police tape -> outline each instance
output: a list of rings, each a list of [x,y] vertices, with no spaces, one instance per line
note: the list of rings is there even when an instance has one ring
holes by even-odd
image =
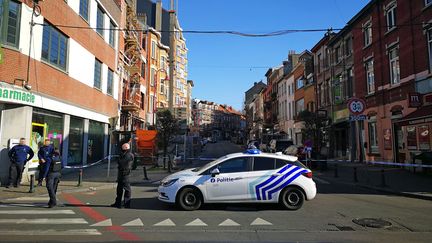
[[[432,168],[432,165],[419,164],[401,163],[388,162],[376,161],[364,161],[365,164],[373,164],[384,165],[397,166],[412,167],[431,168]],[[304,163],[313,162],[334,162],[341,163],[339,162],[346,163],[353,163],[348,160],[302,160],[300,161]],[[358,162],[360,161],[356,161],[354,162]]]
[[[97,161],[93,163],[84,165],[76,166],[64,166],[64,168],[69,169],[82,169],[94,166],[100,164],[106,160],[110,158],[119,157],[118,155],[109,155],[105,157],[100,160]]]

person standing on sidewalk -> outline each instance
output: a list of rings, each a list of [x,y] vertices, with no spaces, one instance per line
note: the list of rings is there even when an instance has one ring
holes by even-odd
[[[121,148],[122,150],[118,163],[117,190],[115,202],[109,206],[120,208],[122,207],[122,199],[124,194],[124,208],[130,208],[131,193],[130,182],[130,175],[132,167],[134,160],[134,156],[130,150],[130,146],[128,143],[124,143]]]
[[[8,188],[13,184],[14,187],[19,187],[20,185],[21,180],[23,171],[26,163],[32,159],[34,155],[33,151],[30,147],[26,145],[26,141],[25,138],[20,138],[19,144],[12,147],[10,151],[8,153],[11,163],[9,170],[9,181],[7,185],[5,186]]]
[[[38,186],[42,186],[43,179],[46,178],[52,159],[54,152],[54,148],[52,144],[51,143],[50,139],[45,139],[44,141],[44,145],[40,148],[38,152],[39,164],[39,169]]]
[[[55,207],[57,204],[56,198],[57,188],[60,181],[61,175],[61,171],[63,167],[59,151],[57,150],[55,151],[54,151],[52,159],[50,165],[49,163],[48,173],[46,179],[46,185],[47,189],[50,199],[48,203],[48,207],[51,208]]]

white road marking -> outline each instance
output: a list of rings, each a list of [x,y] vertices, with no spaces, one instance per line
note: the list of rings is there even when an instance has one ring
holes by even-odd
[[[71,210],[9,210],[7,211],[0,211],[0,214],[21,214],[36,215],[55,214],[75,214],[75,212]]]
[[[85,219],[81,218],[39,218],[37,219],[0,219],[0,224],[88,224],[88,223]]]
[[[172,220],[168,218],[168,219],[162,221],[153,225],[154,226],[175,226],[175,224]]]
[[[259,226],[264,225],[273,225],[273,224],[265,220],[260,218],[256,218],[250,225],[256,225],[254,226],[261,225]]]
[[[90,225],[94,227],[105,226],[112,226],[112,222],[111,219],[106,219],[108,220],[104,220],[99,222],[92,225]]]
[[[143,223],[140,218],[138,218],[136,219],[131,221],[127,223],[122,224],[122,226],[144,226]]]
[[[12,207],[42,207],[48,205],[45,203],[36,203],[32,204],[18,203],[8,203],[6,204],[1,204],[0,206],[1,208]]]
[[[42,236],[51,235],[49,236],[56,235],[102,235],[98,230],[94,229],[83,229],[63,230],[51,230],[53,229],[47,230],[42,230],[38,229],[40,230],[0,230],[0,235],[12,235],[27,236],[44,235]]]
[[[322,184],[329,184],[331,183],[327,181],[319,178],[318,177],[314,177],[313,180]]]
[[[236,222],[230,219],[228,219],[219,224],[219,226],[239,226],[241,225]]]
[[[191,222],[187,224],[185,225],[187,226],[209,226],[200,219],[198,218],[196,219]]]
[[[49,197],[47,196],[45,197],[23,197],[15,198],[5,199],[5,201],[33,201],[31,202],[38,201],[42,201],[47,202],[49,201]]]

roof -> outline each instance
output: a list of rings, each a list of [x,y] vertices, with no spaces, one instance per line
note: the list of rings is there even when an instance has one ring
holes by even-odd
[[[244,156],[259,157],[269,157],[277,159],[277,158],[282,159],[293,161],[297,161],[299,159],[295,156],[287,155],[283,154],[269,153],[262,152],[258,154],[257,154],[235,153],[226,155],[228,159],[229,158],[240,157]]]

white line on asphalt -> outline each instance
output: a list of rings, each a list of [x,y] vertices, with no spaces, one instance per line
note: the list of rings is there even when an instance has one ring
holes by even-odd
[[[140,218],[138,218],[136,219],[131,221],[127,223],[122,224],[122,226],[143,226],[143,223]]]
[[[98,230],[94,229],[75,229],[71,230],[0,230],[0,235],[9,235],[30,236],[41,235],[45,236],[50,235],[50,236],[57,235],[101,235],[101,234]]]
[[[175,226],[175,224],[172,220],[168,218],[168,219],[162,221],[153,225],[154,226]]]
[[[196,219],[191,222],[185,225],[188,226],[207,226],[207,224],[202,221],[202,220],[198,218]]]
[[[226,220],[219,224],[219,226],[239,226],[241,225],[236,222],[230,219],[226,219]]]
[[[9,210],[7,211],[0,211],[0,214],[22,214],[35,215],[54,214],[75,214],[75,212],[71,210]]]
[[[273,225],[273,224],[265,220],[260,218],[256,218],[250,225],[256,226],[260,225],[258,226],[267,225]]]
[[[92,225],[90,225],[94,227],[97,226],[95,227],[104,226],[112,226],[112,222],[111,219],[106,219],[108,220],[104,220],[99,222]]]
[[[81,218],[40,218],[38,219],[0,219],[0,224],[88,224],[88,223],[85,219]]]
[[[322,184],[329,184],[331,183],[327,181],[319,178],[318,177],[314,177],[313,180]]]
[[[49,201],[49,197],[48,196],[46,197],[22,197],[16,198],[4,199],[7,201],[33,201],[31,202],[36,201],[43,201],[47,202]]]
[[[32,204],[18,203],[8,203],[6,204],[0,204],[1,209],[2,208],[11,207],[42,207],[48,205],[45,203],[36,203]]]

